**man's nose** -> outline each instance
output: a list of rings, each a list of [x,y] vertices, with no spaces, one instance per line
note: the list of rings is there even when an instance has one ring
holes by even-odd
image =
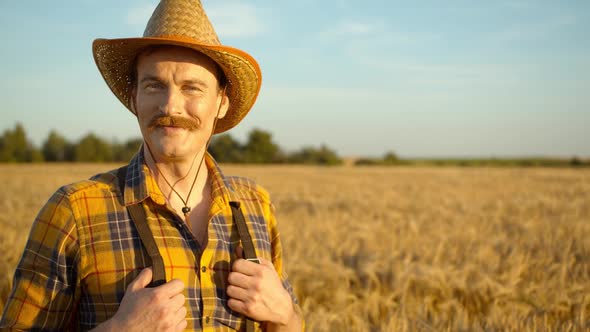
[[[166,115],[173,115],[182,113],[182,96],[181,92],[177,89],[173,87],[167,89],[167,92],[160,106],[160,111]]]

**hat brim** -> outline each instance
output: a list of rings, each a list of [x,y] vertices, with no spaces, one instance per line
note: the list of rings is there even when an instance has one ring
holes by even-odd
[[[230,104],[227,114],[223,118],[218,120],[214,133],[221,133],[234,127],[245,117],[252,107],[259,93],[261,85],[261,73],[259,65],[254,58],[244,51],[223,45],[208,45],[197,42],[192,39],[178,36],[161,37],[126,38],[122,39],[96,39],[93,43],[93,53],[95,62],[100,72],[110,89],[126,108],[132,112],[130,105],[130,100],[133,84],[131,80],[134,63],[137,56],[145,47],[156,45],[168,45],[184,47],[198,51],[209,57],[218,64],[226,76],[228,82],[227,91]]]

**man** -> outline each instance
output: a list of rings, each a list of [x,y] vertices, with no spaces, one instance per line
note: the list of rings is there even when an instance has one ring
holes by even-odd
[[[15,273],[14,284],[0,324],[1,328],[26,330],[171,331],[193,330],[224,331],[256,328],[271,331],[301,331],[303,323],[296,299],[283,271],[282,252],[273,208],[266,191],[247,179],[224,176],[206,149],[212,134],[225,131],[238,124],[251,108],[260,89],[261,79],[259,67],[255,60],[245,52],[221,45],[198,0],[170,0],[161,2],[153,13],[142,38],[95,40],[93,50],[96,63],[107,84],[123,104],[137,116],[144,142],[142,148],[127,167],[95,176],[89,180],[62,187],[51,197],[34,222],[24,253]],[[247,243],[252,243],[257,259],[243,259]],[[245,240],[240,225],[244,225],[249,239]],[[155,275],[165,274],[164,280],[156,280]]]

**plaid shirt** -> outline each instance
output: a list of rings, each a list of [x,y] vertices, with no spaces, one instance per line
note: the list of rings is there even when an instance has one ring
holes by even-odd
[[[272,261],[284,285],[295,303],[297,302],[283,268],[282,253],[273,207],[265,190],[248,179],[236,177],[225,177],[211,156],[207,155],[205,160],[212,185],[212,202],[209,213],[207,248],[201,248],[183,220],[166,206],[166,200],[144,162],[143,154],[139,152],[130,162],[127,172],[124,193],[120,191],[115,170],[95,176],[88,180],[62,187],[50,198],[35,220],[23,255],[15,273],[13,287],[0,322],[0,328],[47,330],[88,330],[109,319],[116,313],[128,284],[135,279],[141,270],[150,265],[149,257],[143,248],[137,231],[126,209],[127,205],[141,203],[147,215],[148,223],[164,261],[167,280],[180,279],[185,283],[188,330],[227,331],[245,329],[245,321],[242,315],[229,309],[226,291],[228,273],[235,258],[234,249],[239,242],[237,230],[232,220],[230,201],[240,202],[258,256]]]

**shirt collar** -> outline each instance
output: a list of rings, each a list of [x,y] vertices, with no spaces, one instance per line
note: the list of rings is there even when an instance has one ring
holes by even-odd
[[[162,193],[149,169],[146,165],[142,146],[137,154],[133,157],[128,166],[125,180],[124,201],[126,206],[140,203],[149,197],[157,204],[162,205],[166,203],[165,197]]]
[[[125,182],[124,197],[125,206],[127,206],[140,203],[149,197],[157,204],[162,205],[166,205],[166,200],[145,161],[142,147],[137,154],[133,157],[128,166]],[[211,184],[212,210],[217,210],[229,206],[229,202],[239,200],[234,191],[233,187],[225,176],[217,163],[207,151],[204,162],[209,172],[209,180]]]

